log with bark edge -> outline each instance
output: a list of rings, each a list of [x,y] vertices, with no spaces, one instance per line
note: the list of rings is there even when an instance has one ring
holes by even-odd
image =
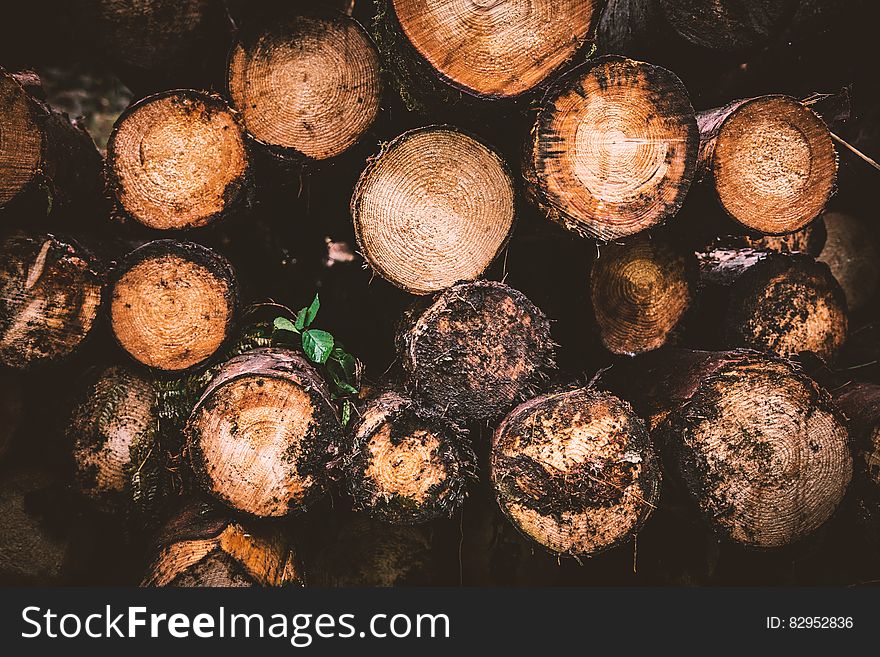
[[[457,281],[474,279],[481,275],[503,248],[512,228],[515,210],[515,194],[512,180],[505,164],[497,153],[476,139],[451,127],[431,126],[404,133],[391,142],[370,162],[357,183],[351,201],[351,214],[360,251],[374,270],[395,285],[413,294],[429,294],[448,287]]]
[[[239,522],[201,502],[191,502],[167,523],[154,542],[154,556],[141,585],[151,587],[272,587],[303,584],[303,574],[296,552],[280,527]]]
[[[849,312],[858,312],[869,308],[880,286],[880,250],[872,230],[857,217],[837,212],[830,212],[823,215],[826,227],[827,237],[824,247],[817,257],[819,261],[826,263],[845,293]]]
[[[789,361],[747,350],[716,352],[664,349],[644,356],[625,367],[613,368],[602,381],[632,400],[639,414],[646,418],[671,470],[682,483],[717,534],[739,544],[760,548],[782,547],[807,536],[831,517],[847,490],[853,472],[846,422],[832,402],[829,394]]]
[[[16,74],[0,69],[0,210],[15,202],[29,208],[34,205],[47,214],[54,209],[66,209],[99,206],[102,194],[102,158],[91,138],[83,128],[63,114],[53,110],[33,94],[41,93],[39,78],[31,72]]]
[[[536,88],[592,44],[592,36],[600,7],[594,0],[499,0],[495,2],[474,2],[450,3],[443,0],[379,0],[374,28],[385,64],[393,72],[405,101],[412,106],[421,106],[428,100],[455,100],[460,91],[480,99],[499,99],[519,96]]]
[[[108,188],[121,212],[144,225],[156,229],[182,229],[200,227],[234,211],[246,196],[248,185],[248,161],[244,131],[237,116],[219,96],[200,91],[179,89],[150,96],[130,106],[118,119],[108,143],[107,164]]]
[[[520,531],[552,552],[577,556],[592,556],[617,545],[634,536],[656,506],[660,489],[660,469],[644,422],[636,416],[629,404],[610,394],[589,388],[547,394],[525,402],[509,413],[500,424],[492,440],[491,477],[500,507]]]
[[[441,294],[423,312],[415,312],[406,318],[397,336],[397,347],[411,389],[417,399],[452,418],[468,421],[483,421],[497,416],[531,394],[554,363],[555,345],[551,339],[549,322],[542,312],[520,292],[493,280],[456,284]]]
[[[239,305],[237,283],[234,271],[223,257],[201,245],[171,240],[157,240],[146,244],[129,253],[115,274],[110,303],[111,326],[118,343],[137,361],[159,370],[178,371],[187,369],[204,362],[216,352],[230,335]]]
[[[786,254],[778,252],[747,249],[715,249],[698,255],[701,272],[700,312],[712,319],[712,325],[718,328],[719,335],[712,338],[725,348],[750,348],[787,357],[811,351],[827,362],[833,361],[847,338],[848,317],[844,293],[826,265],[803,253]]]
[[[241,114],[245,126],[252,137],[278,155],[323,160],[341,154],[356,143],[375,121],[380,105],[380,81],[379,58],[375,46],[363,28],[352,17],[327,9],[318,9],[313,11],[269,11],[257,15],[242,24],[230,55],[227,74],[228,91],[233,105]]]
[[[679,247],[674,240],[662,235],[638,236],[629,242],[608,244],[600,248],[599,255],[591,270],[590,287],[592,306],[603,344],[612,353],[631,355],[659,348],[669,341],[687,311],[696,292],[698,273],[697,261],[692,251]]]
[[[76,5],[73,18],[76,28],[81,30],[83,41],[96,50],[99,56],[108,61],[130,87],[143,91],[153,91],[194,84],[205,86],[220,82],[223,57],[228,49],[229,25],[223,3],[215,0],[87,0]]]
[[[302,510],[324,494],[327,481],[326,464],[340,452],[341,426],[327,387],[316,370],[298,353],[282,348],[257,348],[232,358],[220,368],[196,404],[186,428],[187,450],[197,479],[205,490],[233,509],[260,517],[284,516]]]
[[[678,211],[694,177],[699,139],[694,111],[682,82],[670,70],[616,56],[605,56],[569,72],[553,86],[541,105],[526,150],[523,169],[531,198],[549,219],[582,236],[611,240],[640,232],[667,219]]]
[[[429,412],[402,393],[387,391],[378,395],[365,405],[353,430],[346,460],[346,486],[354,501],[354,509],[368,512],[373,518],[396,524],[414,524],[438,518],[449,517],[461,506],[467,493],[467,485],[475,464],[475,457],[464,432],[435,412]]]
[[[77,401],[65,430],[73,455],[76,489],[99,509],[107,511],[126,511],[133,508],[148,509],[162,493],[162,450],[157,438],[158,408],[156,391],[152,380],[134,370],[118,366],[112,366],[102,371]]]
[[[837,170],[837,157],[828,128],[817,114],[793,98],[781,95],[769,95],[734,101],[722,107],[699,112],[697,116],[700,132],[699,170],[713,187],[722,207],[731,218],[748,229],[759,233],[780,235],[801,229],[820,214],[834,190]]]
[[[0,336],[0,363],[18,369],[26,369],[34,365],[56,362],[65,358],[75,351],[90,333],[95,323],[101,303],[104,278],[102,266],[90,252],[74,242],[46,233],[15,232],[6,236],[0,243]]]
[[[331,517],[327,530],[320,535],[312,557],[306,559],[309,586],[322,587],[387,587],[440,585],[444,583],[438,576],[438,559],[429,528],[423,526],[391,525],[370,518],[362,514],[343,515],[338,512]]]

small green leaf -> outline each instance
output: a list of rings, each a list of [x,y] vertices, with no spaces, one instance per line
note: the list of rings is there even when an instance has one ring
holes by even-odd
[[[288,319],[284,317],[276,317],[273,322],[273,326],[274,330],[283,331],[288,331],[297,333],[299,332],[296,328],[293,322]]]
[[[342,419],[341,417],[343,427],[347,426],[350,420],[351,414],[351,404],[350,400],[345,400],[343,404],[342,411]]]
[[[295,325],[300,331],[311,326],[315,319],[320,308],[320,304],[319,295],[317,294],[308,308],[303,308],[297,312],[296,317]]]
[[[333,349],[334,343],[334,339],[332,335],[325,331],[317,329],[311,329],[306,331],[302,335],[302,346],[307,358],[313,362],[322,364],[326,362]]]

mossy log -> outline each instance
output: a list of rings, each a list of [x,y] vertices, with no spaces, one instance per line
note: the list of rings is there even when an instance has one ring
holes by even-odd
[[[604,382],[633,401],[640,414],[647,419],[672,473],[684,486],[717,535],[736,543],[757,548],[773,548],[788,545],[811,534],[831,517],[844,496],[852,476],[852,459],[845,419],[835,407],[829,394],[789,361],[746,350],[716,352],[664,349],[642,357],[627,367],[614,368]]]
[[[101,372],[79,397],[64,431],[72,448],[76,489],[99,509],[111,512],[127,512],[135,509],[147,512],[154,511],[164,491],[164,456],[157,432],[159,424],[156,388],[151,379],[129,368],[111,366]]]
[[[554,364],[555,345],[551,339],[549,322],[543,313],[519,291],[493,280],[456,284],[441,294],[424,311],[411,313],[402,324],[397,337],[398,350],[414,398],[455,420],[482,421],[496,417],[531,395]]]
[[[271,3],[264,12],[256,12],[241,23],[228,63],[227,78],[229,96],[251,136],[271,152],[283,157],[323,160],[339,155],[355,144],[372,125],[379,112],[381,87],[378,51],[369,36],[354,18],[327,8],[309,9],[295,8],[282,10]]]
[[[173,90],[147,97],[130,106],[118,119],[108,142],[107,165],[108,188],[121,214],[153,229],[184,229],[204,226],[238,209],[247,196],[249,185],[248,162],[244,130],[236,113],[218,95],[192,90]]]
[[[372,268],[391,283],[413,294],[429,294],[448,287],[457,281],[477,279],[501,252],[511,232],[515,214],[515,193],[513,181],[505,163],[496,152],[476,139],[451,127],[431,126],[404,133],[391,142],[370,162],[357,183],[351,201],[351,212],[359,248]]]
[[[355,509],[365,511],[373,518],[396,524],[414,524],[452,515],[459,509],[466,496],[468,480],[473,476],[475,457],[464,432],[437,413],[426,410],[405,395],[394,391],[384,391],[366,403],[352,432],[346,460],[346,487],[353,500]]]
[[[659,497],[661,474],[645,424],[627,403],[607,393],[588,388],[543,395],[523,403],[508,414],[498,427],[492,440],[491,476],[500,507],[521,532],[554,553],[578,556],[592,556],[620,544],[635,535],[655,507]]]
[[[298,353],[282,348],[256,348],[231,359],[219,369],[196,404],[186,428],[187,450],[196,478],[205,490],[231,508],[258,517],[280,517],[303,510],[326,492],[328,462],[340,453],[341,445],[341,425],[328,388],[316,370]]]
[[[698,268],[696,257],[691,250],[680,247],[674,240],[662,235],[638,236],[626,243],[613,243],[602,246],[590,273],[590,289],[593,311],[603,344],[611,353],[632,355],[659,348],[673,340],[680,324],[697,292]]]
[[[794,254],[746,249],[716,249],[699,254],[701,273],[700,311],[718,319],[712,325],[719,327],[717,339],[724,348],[750,348],[787,357],[804,352],[813,352],[827,362],[833,362],[847,338],[848,316],[844,293],[826,265],[805,254]]]
[[[531,0],[505,0],[498,2],[447,3],[441,0],[378,0],[374,30],[385,62],[395,77],[402,96],[411,108],[425,107],[438,102],[454,102],[463,94],[480,100],[496,100],[521,96],[544,84],[555,73],[582,53],[589,54],[601,4],[592,0]]]
[[[816,113],[794,98],[781,95],[770,95],[734,101],[722,107],[697,113],[700,136],[699,172],[713,187],[722,207],[732,219],[749,230],[764,234],[779,235],[800,230],[821,213],[835,188],[837,169],[837,157],[828,128]]]
[[[868,310],[880,287],[880,248],[872,228],[859,218],[839,212],[830,212],[823,215],[827,233],[827,238],[818,260],[827,264],[832,273],[843,289],[850,312],[855,313]]]
[[[55,211],[100,207],[103,191],[102,158],[90,136],[80,125],[63,114],[52,109],[35,95],[41,93],[39,78],[31,72],[26,75],[12,73],[0,68],[0,124],[2,131],[0,142],[0,210],[15,206],[38,210],[45,214]]]
[[[241,522],[228,517],[205,504],[196,502],[188,505],[167,523],[154,542],[153,558],[141,585],[149,587],[256,587],[302,586],[304,581],[303,573],[295,549],[280,527]]]
[[[57,362],[71,355],[85,340],[95,325],[101,304],[105,278],[103,266],[92,253],[74,242],[48,233],[30,233],[18,231],[5,236],[0,243],[0,352],[0,364],[19,369]]]
[[[129,253],[115,273],[110,302],[111,327],[119,345],[136,360],[152,368],[169,371],[185,370],[203,363],[217,352],[231,334],[240,304],[237,279],[231,265],[221,256],[208,248],[194,243],[169,240],[157,240],[146,244]]]
[[[571,71],[555,83],[541,103],[526,150],[523,171],[532,201],[551,220],[580,235],[606,241],[638,233],[673,216],[681,206],[695,174],[699,139],[694,111],[682,82],[670,71],[657,66],[616,56],[605,56]]]

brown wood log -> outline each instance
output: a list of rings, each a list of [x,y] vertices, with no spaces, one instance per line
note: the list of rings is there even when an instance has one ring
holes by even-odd
[[[857,217],[837,212],[823,214],[827,232],[827,240],[817,260],[827,264],[832,273],[843,289],[849,310],[853,313],[868,310],[880,287],[880,249],[871,227]]]
[[[660,471],[645,424],[626,403],[609,394],[588,387],[541,396],[521,404],[505,417],[495,433],[492,444],[491,476],[499,505],[515,526],[527,536],[554,553],[578,556],[592,556],[617,545],[634,536],[656,506],[660,489]]]
[[[556,83],[542,102],[527,148],[523,169],[531,198],[549,219],[578,234],[602,240],[611,240],[640,232],[673,216],[680,208],[695,173],[698,141],[697,125],[687,92],[679,79],[667,69],[615,56],[605,56],[570,72]]]
[[[241,522],[225,516],[203,503],[191,503],[167,523],[154,542],[154,556],[141,585],[148,587],[253,587],[302,586],[304,581],[303,572],[294,548],[280,527]]]
[[[380,74],[378,53],[373,42],[357,21],[346,15],[327,9],[274,11],[274,7],[253,17],[241,25],[229,59],[227,75],[229,95],[233,105],[241,114],[245,127],[254,139],[277,155],[322,160],[339,155],[355,144],[376,120],[380,104]]]
[[[727,246],[744,247],[760,250],[770,250],[785,253],[805,253],[821,260],[819,256],[825,246],[828,235],[825,222],[821,215],[809,223],[803,228],[797,231],[783,235],[748,235],[738,236],[725,241]]]
[[[341,426],[327,387],[315,369],[296,352],[278,348],[257,348],[233,358],[223,365],[208,385],[194,409],[186,428],[187,450],[197,479],[205,490],[233,509],[260,517],[284,516],[304,509],[325,493],[327,481],[326,465],[340,450]]]
[[[496,417],[533,393],[547,370],[553,367],[555,346],[551,338],[549,322],[542,312],[518,291],[494,280],[456,284],[444,292],[427,308],[406,318],[397,337],[398,351],[411,388],[416,398],[452,418],[469,421],[481,421]]]
[[[102,158],[90,136],[78,123],[70,121],[67,115],[54,111],[34,94],[41,94],[39,78],[31,72],[21,75],[0,69],[0,125],[3,129],[0,144],[0,210],[12,206],[13,202],[24,207],[36,206],[47,214],[55,210],[98,205],[103,186]]]
[[[111,512],[121,512],[147,507],[161,495],[163,454],[157,436],[159,421],[156,389],[152,380],[134,370],[112,365],[100,373],[92,384],[88,386],[75,405],[64,431],[72,448],[76,489],[100,510]]]
[[[475,457],[463,431],[435,412],[428,411],[405,395],[394,391],[384,391],[365,405],[352,432],[346,460],[346,487],[354,502],[354,509],[368,512],[371,517],[395,524],[415,524],[453,515],[460,507],[466,497],[468,480],[473,476]]]
[[[733,220],[750,230],[765,234],[781,235],[801,229],[820,214],[834,190],[837,170],[837,157],[827,126],[817,114],[793,98],[779,94],[734,101],[722,107],[697,113],[700,135],[700,152],[699,163],[701,175],[710,179],[722,207]]]
[[[180,371],[199,365],[215,354],[231,334],[239,305],[237,280],[231,266],[222,256],[198,244],[168,240],[156,240],[137,248],[126,257],[115,274],[110,303],[111,327],[120,346],[139,362],[159,370]]]
[[[592,43],[592,35],[601,4],[592,0],[547,0],[465,3],[450,4],[441,0],[389,0],[379,3],[377,32],[382,35],[383,56],[395,73],[405,95],[418,94],[431,85],[446,85],[478,98],[495,99],[519,96],[536,88]]]
[[[147,97],[130,106],[118,119],[108,142],[107,165],[108,188],[120,212],[146,226],[157,229],[184,229],[204,226],[236,210],[245,198],[249,187],[248,161],[244,130],[237,116],[218,95],[192,90],[173,90]]]
[[[471,280],[479,277],[502,250],[511,232],[515,213],[515,193],[512,179],[504,162],[496,152],[476,139],[450,127],[433,126],[404,133],[391,142],[370,162],[357,183],[351,201],[351,212],[360,251],[374,270],[395,285],[413,294],[429,294],[448,287],[460,280]]]
[[[6,236],[0,243],[0,347],[0,364],[23,370],[38,365],[60,361],[74,352],[92,331],[100,308],[105,277],[102,266],[90,252],[74,242],[46,233],[15,232]]]
[[[632,399],[641,416],[646,417],[669,465],[715,531],[723,537],[748,547],[769,548],[787,545],[807,536],[831,517],[846,492],[853,471],[846,422],[831,401],[830,395],[788,361],[750,351],[712,352],[666,349],[644,356],[627,367],[614,368],[604,382]]]
[[[590,273],[590,289],[593,311],[604,346],[613,353],[632,355],[659,348],[674,338],[676,330],[689,308],[696,293],[698,278],[697,259],[691,250],[680,247],[675,240],[663,235],[638,236],[627,243],[613,243],[602,246]]]
[[[833,361],[846,339],[848,322],[846,302],[843,292],[826,265],[805,254],[793,254],[747,249],[716,249],[699,254],[702,290],[700,294],[701,312],[718,320],[720,344],[725,348],[745,347],[786,357],[805,352],[813,352],[828,363]]]

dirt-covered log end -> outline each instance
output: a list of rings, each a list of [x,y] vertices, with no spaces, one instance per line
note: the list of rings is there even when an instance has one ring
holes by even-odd
[[[223,257],[207,248],[194,243],[169,240],[159,240],[143,245],[129,254],[116,273],[110,300],[111,327],[118,342],[134,359],[150,367],[170,371],[186,370],[204,362],[220,348],[231,334],[239,304],[237,280],[230,264]]]
[[[718,534],[736,543],[757,548],[773,548],[788,545],[811,534],[831,517],[843,498],[852,477],[852,464],[847,427],[827,392],[788,362],[746,350],[711,354],[689,372],[683,403],[672,409],[657,429],[660,440],[695,502]]]
[[[373,518],[396,524],[413,524],[450,516],[461,506],[467,493],[468,480],[472,477],[476,459],[463,431],[437,413],[424,410],[413,400],[398,392],[386,391],[366,404],[352,433],[346,464],[346,484],[356,509],[369,513]]]
[[[233,509],[258,517],[280,517],[302,510],[326,492],[328,462],[339,453],[342,429],[329,390],[316,370],[298,353],[282,348],[256,348],[233,358],[220,368],[196,404],[186,428],[188,454],[197,479],[206,491]]]
[[[433,303],[421,312],[413,314],[404,323],[398,335],[398,350],[415,398],[452,418],[468,421],[483,421],[504,413],[516,403],[530,396],[554,364],[555,345],[550,334],[550,323],[544,314],[520,292],[494,280],[457,284],[439,295]]]
[[[244,523],[225,516],[203,503],[191,503],[167,523],[155,541],[153,558],[141,585],[149,587],[259,587],[302,586],[304,582],[303,572],[294,547],[279,526],[267,526],[257,523]]]
[[[51,234],[14,232],[5,236],[0,243],[0,352],[0,364],[19,369],[26,369],[34,365],[59,361],[73,353],[93,330],[100,309],[105,278],[103,267],[91,253],[76,243]]]
[[[461,280],[471,280],[480,276],[501,251],[512,229],[515,213],[515,193],[513,181],[504,162],[496,152],[478,140],[451,127],[433,126],[407,132],[394,139],[370,162],[357,183],[351,201],[351,212],[359,248],[370,265],[379,275],[408,292],[422,295],[440,291]]]
[[[499,425],[492,442],[491,475],[499,506],[521,532],[554,553],[578,556],[591,556],[620,544],[633,536],[655,508],[660,492],[660,469],[644,422],[634,414],[629,404],[609,394],[588,388],[573,390],[541,396],[517,406]]]
[[[553,86],[539,109],[522,169],[534,201],[549,218],[578,234],[603,240],[611,240],[640,232],[674,215],[681,206],[695,174],[699,137],[694,111],[684,86],[674,73],[654,65],[611,55],[571,71]]]
[[[204,226],[234,210],[242,200],[247,188],[248,164],[244,132],[237,116],[218,95],[192,90],[173,90],[147,97],[128,108],[117,121],[108,143],[107,166],[109,189],[121,212],[146,226],[156,229],[184,229]]]

